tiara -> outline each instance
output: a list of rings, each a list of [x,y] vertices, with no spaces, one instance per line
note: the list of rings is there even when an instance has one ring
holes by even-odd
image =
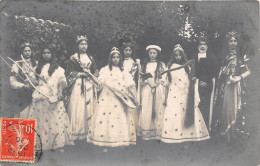
[[[160,51],[161,51],[161,48],[159,46],[155,45],[150,45],[146,47],[146,51],[150,49],[156,49]]]
[[[173,51],[179,50],[183,50],[183,49],[180,44],[176,44],[178,45],[175,45]]]
[[[27,47],[31,47],[30,43],[29,42],[25,42],[19,47],[22,48]]]
[[[233,37],[236,38],[240,37],[239,36],[239,34],[235,31],[234,30],[232,31],[227,33],[226,37],[229,39]]]
[[[119,49],[117,47],[113,47],[111,50],[110,54],[117,53],[119,53],[120,55]]]
[[[79,35],[81,36],[77,36],[76,43],[77,43],[84,40],[87,41],[87,39],[86,35],[82,36],[84,35]]]

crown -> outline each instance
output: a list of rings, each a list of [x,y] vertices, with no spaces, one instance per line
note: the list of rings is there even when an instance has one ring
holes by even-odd
[[[183,50],[183,49],[180,44],[176,44],[178,45],[175,45],[173,51],[179,50]]]
[[[236,38],[240,37],[239,36],[239,34],[235,31],[234,30],[232,31],[227,33],[226,37],[229,39],[233,37]]]
[[[146,47],[146,51],[150,49],[155,49],[159,51],[161,51],[161,48],[159,46],[155,45],[150,45]]]
[[[115,53],[119,53],[120,55],[119,49],[117,47],[113,47],[111,50],[110,54]]]
[[[30,43],[29,42],[25,42],[19,47],[22,48],[27,47],[31,47]]]
[[[77,35],[76,43],[80,42],[84,40],[87,41],[87,38],[85,34],[84,36],[82,35],[78,36]]]

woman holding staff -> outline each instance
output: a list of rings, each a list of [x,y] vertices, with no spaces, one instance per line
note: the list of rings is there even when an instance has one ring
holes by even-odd
[[[240,125],[236,121],[238,116],[242,119],[241,126],[243,126],[245,117],[240,117],[242,112],[242,100],[241,96],[245,90],[245,85],[244,78],[248,77],[251,73],[248,68],[247,63],[248,59],[246,55],[242,56],[239,47],[239,36],[237,32],[233,31],[227,34],[227,40],[228,48],[220,70],[218,80],[214,103],[215,109],[214,111],[217,118],[217,126],[220,127],[218,132],[222,135],[227,135],[228,139],[234,134],[235,129],[235,125]],[[245,132],[238,127],[236,130],[243,133]],[[240,113],[240,115],[237,114]]]
[[[88,55],[87,52],[88,44],[88,40],[86,36],[78,36],[76,42],[78,46],[78,52],[71,56],[67,71],[66,72],[68,84],[67,92],[70,96],[67,103],[67,109],[70,117],[72,129],[73,137],[74,140],[81,140],[86,139],[91,118],[94,112],[95,104],[96,106],[97,95],[95,85],[92,79],[84,70],[88,70],[91,73],[98,75],[98,71],[96,67],[96,64],[92,56]]]
[[[109,55],[109,60],[108,65],[104,67],[100,70],[100,74],[96,82],[99,82],[99,86],[100,94],[94,114],[88,136],[88,141],[96,145],[101,146],[107,146],[111,147],[122,146],[127,146],[131,144],[136,144],[136,134],[133,113],[129,107],[136,110],[136,104],[137,102],[135,98],[136,94],[136,88],[132,76],[128,71],[123,69],[122,62],[122,58],[120,53],[117,48],[113,47]]]

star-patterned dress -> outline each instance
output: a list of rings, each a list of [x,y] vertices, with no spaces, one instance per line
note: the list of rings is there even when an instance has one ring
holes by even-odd
[[[168,91],[167,104],[163,118],[162,125],[161,141],[168,143],[178,143],[188,141],[199,141],[209,139],[209,134],[205,123],[201,113],[198,106],[200,99],[199,100],[198,88],[193,88],[195,89],[194,98],[194,109],[188,110],[188,102],[190,81],[187,73],[184,68],[174,71],[170,72],[171,77],[173,82],[168,83],[169,90]],[[188,115],[188,111],[194,111],[194,122],[192,125],[188,126],[185,125],[185,121]],[[180,67],[180,64],[174,64],[170,67],[173,68]],[[194,84],[197,86],[197,83]]]
[[[24,118],[26,119],[31,118],[37,120],[37,126],[36,130],[39,134],[41,139],[42,145],[42,150],[54,149],[64,147],[64,145],[73,145],[73,143],[70,123],[68,115],[65,109],[63,101],[59,101],[58,100],[58,89],[61,84],[66,84],[66,79],[63,68],[59,67],[55,70],[51,76],[49,76],[48,72],[50,65],[49,63],[43,66],[40,76],[46,80],[47,84],[40,79],[37,88],[40,91],[34,91],[32,95],[33,100],[32,104],[23,110],[20,115],[20,118]],[[58,101],[54,103],[50,103],[48,97],[47,99],[44,95],[48,96],[54,100],[52,101]]]
[[[127,107],[110,89],[103,85],[102,90],[98,99],[97,105],[92,120],[88,135],[88,141],[96,145],[101,146],[115,147],[118,146],[127,146],[131,144],[136,144],[136,134],[132,112],[127,110]],[[121,71],[119,67],[112,67],[111,71],[107,65],[100,70],[100,74],[98,78],[102,83],[104,83],[110,87],[125,94],[131,95],[127,88],[134,86],[134,82],[131,75],[126,71]]]

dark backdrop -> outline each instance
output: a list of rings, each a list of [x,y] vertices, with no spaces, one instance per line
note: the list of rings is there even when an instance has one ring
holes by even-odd
[[[38,56],[38,49],[44,44],[38,38],[43,37],[44,41],[53,42],[51,37],[57,35],[60,42],[64,42],[60,53],[69,57],[75,50],[75,38],[77,34],[84,33],[89,37],[89,53],[93,55],[98,63],[99,68],[105,65],[108,58],[109,49],[113,46],[120,46],[120,42],[131,35],[137,44],[136,57],[143,58],[145,47],[149,44],[156,44],[161,45],[165,63],[166,62],[175,44],[181,43],[189,57],[196,49],[196,35],[202,30],[207,30],[211,46],[220,60],[225,33],[233,28],[242,34],[244,52],[250,56],[249,67],[253,74],[246,79],[247,87],[247,92],[246,96],[247,106],[245,113],[247,119],[245,129],[251,134],[247,137],[239,135],[229,143],[224,137],[213,137],[209,140],[198,142],[190,142],[178,144],[165,144],[158,141],[143,141],[138,138],[136,146],[109,148],[107,153],[103,152],[104,147],[99,147],[83,142],[77,142],[76,146],[69,146],[64,148],[65,152],[55,151],[44,152],[43,157],[38,165],[52,165],[56,166],[65,165],[168,165],[184,165],[188,166],[205,165],[218,165],[255,166],[260,163],[260,129],[259,125],[260,113],[259,109],[260,97],[259,84],[260,80],[259,61],[259,4],[255,2],[132,2],[61,2],[3,1],[1,5],[1,53],[2,57],[10,56],[14,58],[19,58],[18,47],[27,36],[35,41],[34,56]],[[14,100],[16,93],[12,91],[9,81],[10,69],[1,62],[1,106],[0,117],[9,117],[19,113],[19,103]],[[48,32],[46,37],[41,31],[34,39],[35,32],[25,27],[29,23],[21,15],[38,19],[49,20],[68,25],[72,28],[62,26],[59,33]],[[190,38],[179,36],[178,30],[183,29],[187,16],[192,28],[195,32]],[[216,38],[213,37],[216,30],[220,36]],[[1,165],[19,165],[13,163]],[[121,34],[131,34],[125,37]],[[42,30],[46,28],[44,24]]]
[[[229,31],[233,29],[240,32],[243,37],[244,45],[246,45],[247,53],[253,55],[257,50],[259,22],[258,15],[258,2],[165,2],[161,1],[153,2],[45,2],[23,1],[5,1],[1,3],[2,10],[1,15],[2,23],[1,25],[3,46],[6,45],[10,49],[8,53],[17,58],[18,48],[23,41],[28,40],[34,42],[37,47],[33,50],[37,57],[37,52],[42,44],[53,42],[54,36],[58,36],[63,47],[62,51],[67,50],[63,53],[67,58],[75,52],[75,39],[77,34],[86,34],[89,40],[89,53],[93,55],[98,62],[98,66],[101,67],[105,65],[108,58],[108,54],[111,47],[116,46],[120,47],[121,43],[126,40],[131,40],[136,42],[136,57],[143,58],[146,46],[150,44],[156,44],[162,47],[163,60],[167,60],[171,54],[173,46],[179,43],[183,46],[189,57],[196,49],[196,36],[201,31],[206,31],[210,42],[218,57],[221,58],[221,50],[225,35]],[[54,22],[63,23],[72,27],[70,30],[61,27],[59,32],[48,33],[45,37],[43,33],[36,33],[35,27],[36,23],[30,19],[28,21],[21,19],[15,19],[15,16],[19,16],[34,17],[45,21],[41,27],[42,31],[47,31],[47,20]],[[186,24],[190,24],[194,33],[189,39],[178,35]],[[218,39],[213,37],[216,31],[219,35]],[[40,42],[37,39],[42,37],[47,40]],[[186,18],[190,19],[185,25]]]

